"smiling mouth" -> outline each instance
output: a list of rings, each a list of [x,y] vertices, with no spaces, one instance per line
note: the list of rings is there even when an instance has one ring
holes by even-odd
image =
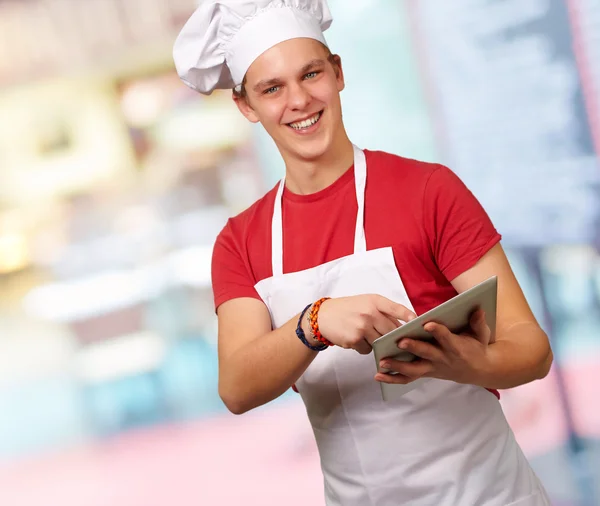
[[[320,111],[312,117],[302,121],[291,123],[286,124],[293,129],[299,131],[305,130],[311,127],[319,121],[322,116],[323,112],[324,111]]]

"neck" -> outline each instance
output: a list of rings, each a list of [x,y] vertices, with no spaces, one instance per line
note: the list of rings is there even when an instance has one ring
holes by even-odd
[[[333,144],[331,148],[319,158],[308,160],[283,155],[286,167],[286,187],[293,193],[304,195],[315,193],[324,189],[333,183],[350,168],[354,161],[353,145],[345,134],[341,139]]]

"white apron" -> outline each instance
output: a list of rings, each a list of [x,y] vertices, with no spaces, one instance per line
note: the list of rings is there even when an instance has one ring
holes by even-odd
[[[353,350],[331,347],[318,355],[296,384],[304,402],[315,436],[321,460],[327,506],[394,506],[408,504],[417,506],[550,506],[549,499],[516,442],[496,396],[483,388],[439,380],[419,380],[409,388],[394,385],[397,391],[392,401],[383,402],[379,383],[373,379],[377,369],[373,354],[361,355]],[[367,170],[364,152],[354,147],[355,179],[358,208],[353,254],[304,271],[283,274],[282,217],[282,197],[285,181],[281,180],[275,202],[272,225],[272,254],[273,276],[258,283],[255,288],[269,309],[274,329],[280,327],[310,303],[324,296],[337,297],[372,293],[381,295],[414,310],[396,267],[391,247],[367,251],[364,227],[364,201]]]

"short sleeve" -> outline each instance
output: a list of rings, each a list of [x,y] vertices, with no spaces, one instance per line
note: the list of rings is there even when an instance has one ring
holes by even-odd
[[[439,269],[450,282],[455,278],[476,264],[501,238],[488,215],[477,199],[455,173],[440,164],[430,175],[424,190],[423,208],[424,225],[429,243]]]
[[[244,297],[261,299],[254,287],[255,284],[247,262],[245,262],[239,245],[240,241],[236,239],[230,220],[217,238],[213,250],[211,272],[215,309],[228,300]]]

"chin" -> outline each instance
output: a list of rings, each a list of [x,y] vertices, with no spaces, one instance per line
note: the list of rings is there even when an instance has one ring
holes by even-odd
[[[331,142],[326,138],[321,138],[319,139],[305,140],[289,143],[286,147],[286,151],[293,157],[306,161],[313,161],[317,160],[327,153],[331,146]]]
[[[319,148],[315,147],[311,147],[305,146],[307,147],[300,147],[292,151],[299,158],[305,161],[314,161],[319,159],[323,157],[327,151],[328,151],[326,147]]]

